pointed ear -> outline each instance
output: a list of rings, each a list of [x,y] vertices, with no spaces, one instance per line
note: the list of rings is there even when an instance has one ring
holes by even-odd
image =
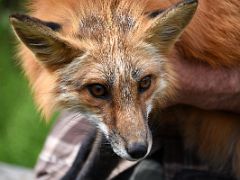
[[[10,20],[14,30],[19,39],[34,53],[39,61],[45,66],[50,69],[56,69],[60,67],[65,64],[69,63],[73,58],[79,56],[83,53],[77,46],[60,36],[60,34],[56,32],[61,26],[56,23],[51,23],[42,21],[36,18],[31,17],[24,15],[20,15],[18,14],[10,16]]]
[[[149,29],[147,33],[148,33],[147,42],[149,42],[154,45],[158,47],[161,53],[166,54],[167,54],[178,38],[190,21],[195,13],[196,9],[197,9],[198,1],[196,0],[184,0],[184,1],[169,9],[155,17],[154,18],[153,23]]]

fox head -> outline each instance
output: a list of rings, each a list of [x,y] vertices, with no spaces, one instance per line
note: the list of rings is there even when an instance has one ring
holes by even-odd
[[[80,4],[79,8],[75,7],[72,11],[69,24],[74,24],[75,29],[66,33],[66,28],[57,22],[48,22],[32,17],[24,15],[12,15],[10,18],[13,28],[20,41],[31,51],[40,65],[55,77],[54,88],[54,99],[51,103],[55,104],[59,107],[73,110],[83,114],[103,132],[111,144],[114,152],[123,158],[130,160],[138,160],[144,157],[150,152],[152,144],[152,137],[148,125],[148,116],[157,103],[161,105],[167,97],[171,95],[172,90],[174,73],[166,58],[168,53],[184,29],[192,18],[197,7],[197,0],[186,0],[167,10],[162,13],[150,12],[148,13],[144,12],[146,1],[113,0],[104,2],[106,1],[90,1]]]

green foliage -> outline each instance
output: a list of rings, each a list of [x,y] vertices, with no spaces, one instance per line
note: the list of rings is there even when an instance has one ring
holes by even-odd
[[[0,11],[0,82],[0,161],[16,164],[29,167],[33,167],[36,161],[38,155],[42,147],[47,134],[50,128],[46,123],[42,121],[34,106],[31,94],[27,82],[22,73],[18,64],[17,59],[14,55],[15,42],[16,42],[9,24],[8,19],[9,13],[5,11]]]

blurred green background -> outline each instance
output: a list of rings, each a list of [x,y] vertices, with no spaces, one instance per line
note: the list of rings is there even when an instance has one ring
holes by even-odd
[[[41,118],[34,105],[30,90],[26,78],[24,77],[17,59],[15,56],[15,47],[16,41],[8,21],[8,18],[11,13],[18,12],[24,12],[24,0],[0,0],[0,161],[13,164],[29,167],[33,167],[36,163],[37,157],[42,147],[47,134],[51,125],[47,125]]]

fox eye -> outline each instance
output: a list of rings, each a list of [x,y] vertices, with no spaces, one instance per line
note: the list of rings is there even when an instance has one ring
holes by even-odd
[[[91,84],[87,86],[87,88],[91,95],[97,98],[99,98],[104,99],[108,97],[108,93],[107,89],[104,85],[98,84]]]
[[[138,87],[138,91],[141,93],[145,92],[146,90],[150,88],[152,80],[151,76],[149,75],[150,76],[145,76],[145,77],[140,80],[142,81],[139,81]]]

